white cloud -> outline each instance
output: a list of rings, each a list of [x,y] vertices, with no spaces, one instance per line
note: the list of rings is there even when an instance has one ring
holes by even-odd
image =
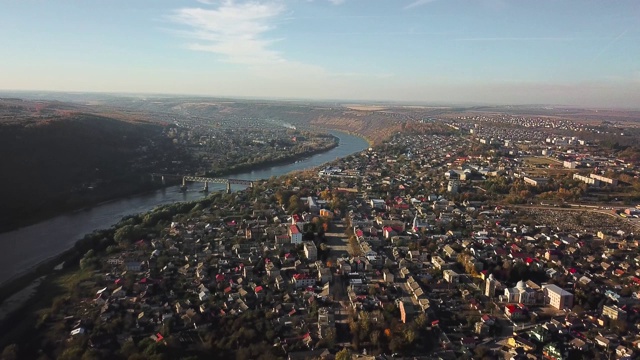
[[[424,5],[429,3],[437,1],[438,0],[417,0],[413,2],[404,7],[404,9],[409,9]]]
[[[345,2],[347,0],[330,0],[328,1],[335,5],[339,5]]]
[[[287,9],[282,1],[245,1],[225,0],[215,3],[209,0],[200,0],[201,3],[209,5],[213,8],[182,8],[177,10],[169,17],[171,21],[185,26],[189,29],[182,33],[195,40],[186,46],[193,50],[212,52],[223,56],[223,60],[234,63],[245,64],[256,64],[275,63],[285,61],[277,51],[268,48],[278,39],[265,38],[265,34],[274,28],[273,22]]]
[[[513,41],[517,42],[522,41],[557,41],[561,42],[566,41],[573,41],[577,38],[569,37],[478,37],[476,38],[457,38],[453,40],[457,41],[478,42],[503,42]]]
[[[273,48],[274,42],[285,41],[268,35],[278,23],[290,15],[283,0],[199,0],[206,5],[190,8],[182,8],[173,12],[169,19],[173,22],[185,26],[177,33],[188,38],[189,42],[186,47],[191,50],[209,52],[219,55],[222,61],[242,65],[242,69],[219,71],[213,63],[208,75],[202,73],[202,78],[197,81],[193,81],[189,91],[207,93],[215,91],[223,91],[227,94],[245,94],[242,96],[282,96],[286,97],[307,96],[313,97],[320,96],[327,91],[336,96],[347,97],[362,84],[391,79],[395,75],[384,72],[370,74],[354,72],[332,72],[321,66],[302,62],[291,58]],[[215,78],[215,81],[202,81]]]

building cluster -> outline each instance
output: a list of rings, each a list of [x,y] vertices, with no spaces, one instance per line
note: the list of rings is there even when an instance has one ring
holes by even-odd
[[[506,114],[493,114],[491,115],[482,115],[460,116],[456,118],[454,122],[459,125],[474,124],[482,124],[488,127],[494,127],[504,125],[514,127],[533,128],[537,129],[542,128],[560,130],[569,130],[574,132],[589,131],[597,130],[595,128],[578,122],[562,119],[555,117],[537,117],[517,116]]]
[[[103,260],[103,273],[89,285],[95,290],[92,300],[67,308],[68,313],[99,311],[98,323],[124,317],[129,325],[113,344],[141,335],[162,343],[168,329],[179,336],[186,348],[198,346],[198,333],[216,318],[238,316],[253,308],[268,311],[277,338],[274,344],[293,354],[302,348],[310,355],[320,340],[334,338],[344,310],[370,314],[369,319],[382,319],[387,310],[401,325],[426,317],[434,345],[430,355],[453,359],[472,354],[477,347],[486,347],[495,356],[567,359],[570,354],[596,352],[627,359],[639,351],[640,263],[638,238],[616,226],[580,231],[549,225],[515,207],[504,207],[483,196],[485,191],[474,182],[519,172],[520,162],[485,153],[470,155],[471,142],[458,136],[440,135],[395,136],[388,144],[336,161],[322,171],[302,173],[279,182],[276,187],[230,194],[234,200],[225,205],[201,209],[167,225],[160,234],[151,234]],[[273,201],[276,191],[286,191],[300,195],[300,204],[292,214]],[[68,328],[70,338],[88,330],[82,317],[67,315],[78,321]],[[524,176],[524,182],[537,187],[547,179]],[[583,179],[606,182],[608,178],[594,173]]]
[[[448,160],[461,144],[452,139],[444,141],[436,136],[424,143],[417,137],[398,139],[398,143],[413,144],[404,153],[404,159],[379,151],[371,151],[342,164],[341,171],[358,170],[363,174],[360,182],[366,191],[351,204],[346,223],[352,226],[360,248],[361,271],[350,280],[349,300],[354,309],[377,309],[385,306],[381,299],[394,298],[404,323],[409,318],[425,312],[437,320],[445,339],[458,336],[461,328],[452,326],[447,333],[447,311],[477,311],[482,320],[488,311],[492,319],[509,320],[519,340],[538,344],[526,348],[531,354],[543,352],[555,358],[566,358],[570,351],[583,351],[590,346],[613,351],[622,357],[629,356],[638,343],[638,338],[619,336],[636,323],[614,324],[605,306],[616,306],[620,302],[637,312],[640,298],[640,259],[636,252],[639,241],[628,232],[612,227],[598,231],[583,226],[583,231],[576,233],[557,227],[552,228],[531,218],[519,218],[517,209],[490,206],[482,201],[455,202],[433,179],[433,169],[455,166],[455,161]],[[487,333],[490,327],[479,320],[462,340],[465,345],[483,343],[467,338]],[[470,172],[448,170],[441,174],[444,180],[464,179]],[[412,165],[413,159],[433,165],[424,172]],[[440,305],[441,291],[450,300],[444,307]],[[524,275],[520,281],[513,281],[513,271]],[[398,174],[393,181],[384,177],[386,172]],[[456,295],[462,297],[452,306],[451,298]],[[539,334],[542,330],[552,326],[543,338]],[[557,331],[568,336],[554,336]],[[468,296],[481,291],[481,296]],[[416,181],[425,186],[414,187]],[[433,193],[423,192],[430,187]],[[404,172],[410,168],[410,175]]]
[[[246,126],[252,122],[242,122],[240,118],[235,122],[226,123],[216,126],[211,124],[196,126],[190,121],[180,122],[176,126],[172,125],[166,127],[164,135],[187,153],[190,162],[197,164],[197,168],[183,164],[184,169],[192,173],[201,174],[223,170],[229,171],[250,165],[256,165],[285,160],[295,156],[308,155],[314,152],[330,149],[336,145],[336,139],[329,135],[297,131],[294,126],[275,125],[267,121],[265,126]]]
[[[591,134],[618,133],[619,129],[615,128],[607,131],[600,128],[571,121],[548,118],[538,118],[516,117],[508,115],[481,116],[465,116],[446,122],[449,126],[468,134],[473,141],[493,148],[493,153],[515,157],[538,156],[547,158],[551,161],[547,164],[537,164],[536,167],[576,169],[580,174],[589,177],[589,171],[596,176],[603,176],[604,179],[598,179],[602,185],[617,186],[616,179],[604,174],[605,171],[615,174],[629,171],[638,172],[637,164],[632,161],[627,161],[615,157],[610,150],[598,146],[597,141],[592,138],[586,139],[584,134]],[[563,135],[568,129],[577,135],[571,136]]]

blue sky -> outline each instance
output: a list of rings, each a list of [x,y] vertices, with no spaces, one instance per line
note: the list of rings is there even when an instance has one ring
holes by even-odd
[[[640,1],[634,0],[301,0],[73,0],[0,0],[0,88],[11,90],[46,90],[162,93],[321,99],[358,99],[439,103],[562,104],[601,107],[640,107]]]

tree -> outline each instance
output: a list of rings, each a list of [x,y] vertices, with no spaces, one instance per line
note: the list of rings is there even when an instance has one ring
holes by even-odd
[[[62,353],[58,358],[58,359],[67,360],[80,360],[84,352],[82,348],[74,346],[69,348],[65,349]]]
[[[416,337],[416,332],[411,329],[406,329],[404,332],[404,336],[406,341],[408,344],[412,344],[415,341]]]
[[[324,339],[328,348],[331,349],[335,346],[336,336],[336,332],[335,328],[330,327],[325,331],[324,338]]]
[[[142,351],[144,355],[149,356],[158,353],[158,347],[156,342],[147,336],[146,338],[142,339],[138,344],[138,348]]]
[[[87,349],[89,350],[85,351],[81,359],[82,360],[100,360],[101,358],[100,352],[94,349]]]
[[[288,212],[292,214],[299,212],[299,206],[300,200],[298,196],[296,195],[292,195],[289,199],[289,203]]]
[[[148,358],[144,355],[136,353],[131,355],[126,359],[131,360],[147,360]]]
[[[279,205],[284,205],[288,200],[289,196],[290,195],[280,190],[277,190],[275,194],[275,198]]]
[[[1,357],[2,360],[17,360],[18,358],[18,346],[15,344],[10,344],[5,347],[2,352]]]
[[[251,358],[251,352],[249,348],[245,347],[240,347],[242,348],[239,348],[236,354],[236,359],[240,360],[247,359]]]
[[[428,322],[428,318],[426,314],[424,313],[422,313],[415,318],[415,322],[416,324],[418,329],[424,329]]]
[[[337,353],[336,352],[335,360],[351,360],[351,353],[349,349],[345,348],[342,349],[342,350]]]
[[[628,331],[628,325],[626,321],[627,320],[618,319],[618,320],[610,322],[610,327],[612,330],[615,329],[616,333],[621,336],[626,334]]]
[[[155,226],[159,222],[163,220],[167,221],[171,220],[172,216],[177,211],[170,209],[162,208],[163,209],[158,209],[148,213],[144,216],[142,222],[144,226]],[[194,208],[201,206],[198,203]]]
[[[404,343],[402,338],[397,336],[394,336],[389,343],[389,348],[393,353],[401,351],[404,346]]]
[[[475,358],[478,359],[482,359],[486,356],[487,356],[489,352],[489,348],[487,346],[483,345],[478,345],[474,350]]]
[[[348,324],[350,331],[352,335],[357,335],[360,329],[360,323],[356,321],[351,317],[350,316]]]
[[[332,196],[331,191],[328,189],[326,189],[321,192],[320,193],[320,198],[323,200],[327,201],[331,200]]]
[[[120,353],[123,357],[128,358],[134,354],[138,353],[138,349],[133,341],[129,340],[125,342],[124,342],[121,347],[120,349]]]
[[[96,267],[99,263],[98,259],[95,257],[95,253],[93,249],[92,249],[88,251],[87,251],[81,260],[79,264],[81,269],[85,270],[86,269],[92,269]]]
[[[632,288],[629,286],[628,286],[621,289],[619,294],[623,297],[628,297],[632,295]]]
[[[369,336],[370,338],[371,343],[375,346],[379,346],[380,340],[380,336],[381,334],[379,330],[375,330],[371,332]]]
[[[136,238],[138,234],[135,227],[131,225],[125,225],[116,230],[114,236],[114,240],[119,243],[122,244],[127,244]]]

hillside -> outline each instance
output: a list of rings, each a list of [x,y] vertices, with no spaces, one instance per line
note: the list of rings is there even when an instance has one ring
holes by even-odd
[[[6,108],[2,108],[4,116],[0,122],[0,152],[3,156],[3,175],[0,179],[0,196],[3,205],[0,209],[0,230],[7,230],[59,212],[85,206],[100,201],[145,190],[149,186],[139,180],[151,169],[170,161],[172,143],[162,136],[163,127],[154,124],[127,122],[96,115],[80,113],[69,113],[62,115],[45,114],[26,116],[23,109],[16,108],[12,117],[6,116]]]

